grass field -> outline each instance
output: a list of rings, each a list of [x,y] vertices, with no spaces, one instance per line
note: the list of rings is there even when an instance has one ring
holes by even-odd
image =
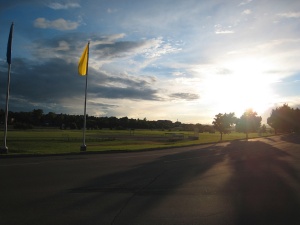
[[[157,130],[137,130],[133,131],[123,130],[88,130],[86,133],[86,139],[87,151],[113,151],[117,150],[130,151],[161,148],[185,146],[198,144],[218,142],[220,139],[220,134],[218,133],[213,134],[209,133],[199,133],[199,140],[193,140],[189,137],[195,136],[194,132],[173,132]],[[82,131],[78,130],[41,129],[34,129],[25,131],[11,130],[8,132],[7,143],[9,154],[52,154],[75,153],[80,151],[80,147],[82,144]],[[234,133],[223,135],[223,141],[227,141],[246,138],[244,133]],[[249,134],[249,139],[260,136],[256,133]],[[0,140],[3,144],[3,136]],[[267,136],[267,134],[262,135]]]

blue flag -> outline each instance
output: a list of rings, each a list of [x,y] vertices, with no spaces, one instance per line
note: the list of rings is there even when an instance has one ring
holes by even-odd
[[[10,31],[8,39],[7,50],[7,55],[6,53],[7,59],[7,63],[10,64],[11,64],[11,54],[12,44],[13,28],[14,24],[12,22],[10,29]]]

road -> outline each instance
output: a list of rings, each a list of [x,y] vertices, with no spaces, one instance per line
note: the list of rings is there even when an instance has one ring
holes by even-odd
[[[76,224],[109,225],[191,225],[210,224],[214,225],[247,224],[300,224],[300,136],[294,135],[255,139],[172,149],[140,152],[133,153],[87,154],[45,157],[5,158],[0,159],[0,225],[6,225],[71,225]]]

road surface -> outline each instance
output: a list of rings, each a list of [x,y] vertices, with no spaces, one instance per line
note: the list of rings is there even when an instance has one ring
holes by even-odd
[[[216,225],[249,224],[300,224],[300,135],[290,135],[239,141],[172,149],[129,153],[105,154],[87,154],[63,156],[19,158],[0,158],[0,225],[6,225],[76,225],[184,225],[190,225],[211,224]]]

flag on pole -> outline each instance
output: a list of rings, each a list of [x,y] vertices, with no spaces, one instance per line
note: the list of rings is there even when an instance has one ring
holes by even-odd
[[[13,28],[14,24],[12,22],[10,29],[10,31],[8,39],[7,50],[7,55],[6,53],[7,59],[7,63],[10,64],[11,64],[11,54],[12,44]]]
[[[89,46],[90,42],[88,42],[83,52],[78,64],[78,73],[83,76],[86,76],[85,93],[84,111],[84,117],[83,134],[83,143],[80,148],[81,151],[86,151],[87,147],[86,146],[85,140],[86,122],[86,111],[87,93],[87,87],[88,69],[89,51]]]
[[[78,73],[83,76],[87,75],[88,65],[88,60],[89,48],[89,44],[87,44],[83,52],[78,64]]]
[[[4,133],[4,144],[2,148],[0,149],[0,153],[8,153],[7,141],[8,121],[8,108],[10,89],[10,80],[11,62],[11,53],[12,47],[13,29],[14,25],[12,22],[10,29],[8,40],[7,48],[7,52],[6,57],[7,55],[8,71],[7,87],[6,100],[6,107],[5,114]]]

